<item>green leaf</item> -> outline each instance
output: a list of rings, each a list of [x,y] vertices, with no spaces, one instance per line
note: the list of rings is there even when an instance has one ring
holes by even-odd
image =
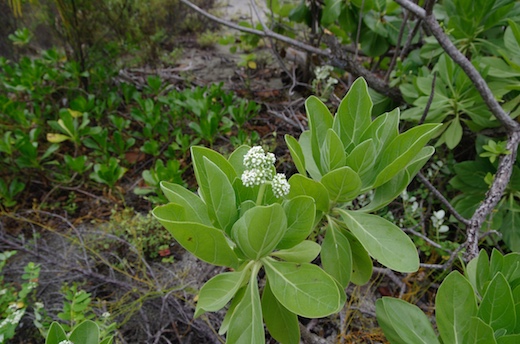
[[[516,344],[520,343],[520,334],[512,334],[510,335],[505,335],[497,338],[497,344]]]
[[[517,317],[516,316],[515,306],[511,289],[504,276],[502,273],[498,273],[491,281],[484,295],[479,308],[478,317],[491,326],[491,327],[495,332],[501,329],[505,329],[507,333],[511,333],[515,330]]]
[[[304,156],[302,148],[298,142],[295,138],[287,134],[285,136],[285,141],[288,147],[293,161],[299,173],[303,175],[306,175],[305,163],[305,156]]]
[[[318,166],[314,158],[312,148],[312,137],[311,132],[308,130],[302,133],[298,141],[302,149],[305,161],[305,167],[310,176],[315,180],[318,181],[320,180],[322,175]]]
[[[289,194],[287,196],[288,199],[292,199],[298,196],[304,195],[309,196],[313,198],[316,204],[316,209],[320,211],[327,212],[329,209],[329,201],[328,192],[326,188],[319,182],[315,181],[300,174],[294,174],[288,181],[291,186]]]
[[[375,163],[376,159],[376,148],[374,143],[372,139],[367,140],[354,147],[354,148],[346,158],[346,166],[350,167],[354,171],[360,176],[366,175],[368,171],[372,168]]]
[[[339,136],[348,153],[354,146],[362,142],[360,138],[372,122],[371,117],[373,103],[368,92],[368,87],[366,81],[362,78],[358,78],[352,85],[350,89],[340,103],[333,125],[334,130]]]
[[[416,306],[399,299],[387,297],[384,297],[376,301],[376,312],[378,322],[390,343],[402,344],[403,343],[409,344],[422,343],[428,344],[433,343],[438,344],[439,342],[429,320],[423,312]]]
[[[231,344],[238,343],[256,343],[260,344],[265,343],[265,336],[262,315],[261,303],[258,288],[257,278],[255,274],[251,279],[240,302],[234,310],[230,320],[227,338],[226,342]]]
[[[346,160],[343,144],[337,134],[332,129],[328,129],[326,137],[324,142],[320,144],[320,160],[321,169],[323,174],[341,167],[345,166]]]
[[[162,181],[160,184],[161,189],[169,202],[176,203],[184,208],[187,221],[194,222],[198,222],[205,225],[212,226],[212,223],[209,217],[206,205],[197,195],[178,184]]]
[[[45,344],[58,344],[62,341],[67,340],[67,336],[62,326],[57,322],[53,322],[50,327],[48,331],[46,339]]]
[[[237,176],[240,177],[246,169],[243,163],[243,159],[244,157],[250,149],[252,147],[250,147],[246,145],[241,145],[241,146],[235,149],[231,154],[228,159],[229,162],[234,169]]]
[[[290,248],[277,251],[273,252],[271,255],[282,259],[288,261],[298,263],[307,263],[313,261],[317,257],[321,250],[321,246],[317,243],[309,240],[305,240]]]
[[[231,232],[234,239],[238,246],[247,257],[253,260],[257,260],[265,256],[271,252],[281,240],[287,229],[287,218],[282,206],[277,203],[267,206],[257,206],[251,209],[247,210],[244,214],[234,225]]]
[[[372,261],[368,253],[361,243],[357,240],[355,236],[349,232],[345,230],[341,230],[342,234],[349,240],[351,252],[352,252],[352,267],[351,282],[355,284],[360,286],[366,284],[370,279],[372,275],[373,265]]]
[[[437,326],[441,337],[444,343],[462,343],[469,329],[471,317],[477,316],[477,300],[473,288],[467,279],[461,275],[458,271],[454,271],[446,277],[438,290],[435,301]]]
[[[368,213],[370,212],[374,212],[386,206],[401,194],[406,188],[409,184],[411,180],[409,173],[405,170],[403,170],[387,182],[375,189],[372,200],[368,205],[360,209],[359,211]]]
[[[236,272],[225,272],[215,276],[205,283],[199,292],[197,304],[194,316],[195,319],[206,312],[212,312],[217,311],[224,307],[233,297],[241,286],[245,278],[247,278],[250,271],[249,269]]]
[[[204,158],[206,158],[215,164],[220,169],[224,172],[227,177],[229,182],[232,183],[237,176],[235,169],[227,159],[217,152],[208,148],[203,147],[199,146],[191,146],[191,154],[193,161],[193,165],[196,178],[200,187],[200,182],[208,176],[206,176]]]
[[[349,241],[335,225],[332,221],[327,228],[325,237],[322,243],[321,261],[324,270],[338,281],[343,288],[346,288],[351,279],[352,269],[352,252],[350,246]]]
[[[90,320],[86,320],[82,322],[82,323],[75,327],[68,339],[74,343],[83,344],[99,344],[99,329],[98,325],[94,322]]]
[[[462,138],[463,130],[459,119],[457,115],[451,122],[447,129],[444,131],[443,136],[445,140],[446,144],[449,149],[453,149],[458,145]]]
[[[210,218],[214,218],[216,221],[215,225],[219,228],[225,230],[228,234],[231,227],[238,217],[236,205],[236,199],[233,187],[223,171],[214,163],[205,157],[203,158],[206,175],[204,181],[199,181],[206,205],[207,205]]]
[[[324,168],[321,164],[322,158],[320,157],[321,151],[321,147],[326,140],[328,129],[332,129],[333,117],[324,103],[315,96],[310,96],[305,103],[306,111],[309,124],[309,128],[311,135],[311,148],[312,156],[319,170],[323,174]]]
[[[224,232],[216,228],[200,224],[201,223],[184,222],[184,207],[171,203],[166,205],[157,207],[151,212],[159,221],[172,235],[179,244],[200,259],[214,265],[236,267],[238,263],[238,259],[236,255],[229,245]]]
[[[280,303],[290,311],[304,317],[311,318],[315,318],[324,317],[337,312],[343,307],[344,301],[344,291],[338,286],[333,278],[317,266],[309,263],[302,263],[280,262],[267,258],[262,260],[272,291]]]
[[[269,283],[267,281],[263,291],[261,302],[262,306],[262,311],[265,323],[268,330],[272,337],[280,343],[285,344],[298,344],[300,339],[299,325],[297,315],[286,309],[276,298],[272,292]]]
[[[485,250],[481,250],[477,259],[477,263],[476,284],[478,293],[482,296],[484,295],[487,288],[488,284],[491,279],[489,263],[489,258],[487,253]]]
[[[389,143],[399,135],[399,124],[400,112],[398,107],[392,111],[381,115],[376,118],[369,126],[362,135],[360,141],[363,142],[367,140],[372,139],[376,149],[376,152],[380,152],[382,147],[386,146]]]
[[[493,330],[492,328],[478,317],[471,317],[470,324],[467,336],[463,344],[491,344],[496,343]]]
[[[358,196],[361,189],[361,180],[358,174],[350,167],[345,166],[329,172],[322,177],[321,181],[322,185],[328,190],[330,200],[334,202],[346,202],[354,199]]]
[[[429,141],[440,125],[436,124],[424,124],[410,129],[396,137],[389,145],[384,148],[381,154],[381,158],[376,165],[376,171],[380,171],[379,172],[372,187],[380,186],[391,179],[401,170],[405,168],[423,148],[425,144]]]
[[[341,9],[343,6],[344,1],[342,0],[325,0],[325,5],[323,8],[323,12],[321,18],[321,24],[325,27],[335,22],[338,18],[340,13],[341,13]]]
[[[415,272],[419,267],[419,258],[414,244],[408,236],[398,227],[392,223],[378,216],[370,214],[366,214],[355,211],[337,209],[347,227],[362,244],[372,257],[376,259],[382,264],[394,270],[401,272]]]
[[[284,209],[287,219],[287,230],[277,246],[278,249],[287,249],[300,243],[307,238],[314,228],[316,209],[314,199],[308,196],[296,196],[283,204]]]

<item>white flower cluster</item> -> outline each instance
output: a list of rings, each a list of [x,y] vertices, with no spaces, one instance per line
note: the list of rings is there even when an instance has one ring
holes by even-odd
[[[57,344],[74,344],[72,341],[68,340],[64,340],[62,341],[61,341]]]
[[[7,316],[5,319],[0,322],[0,329],[4,328],[9,325],[17,325],[20,321],[25,312],[25,309],[17,309],[15,308],[17,308],[16,304],[13,304],[9,306],[9,310],[10,309],[16,309],[15,311]]]
[[[251,187],[263,184],[271,180],[273,191],[276,197],[282,197],[289,193],[290,186],[288,183],[284,174],[278,174],[274,175],[273,170],[274,172],[273,166],[276,160],[274,154],[269,152],[266,153],[261,146],[253,146],[245,155],[243,161],[244,165],[246,168],[241,177],[243,184],[247,187]]]

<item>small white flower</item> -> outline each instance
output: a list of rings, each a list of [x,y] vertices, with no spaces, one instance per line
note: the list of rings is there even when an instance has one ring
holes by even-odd
[[[244,157],[243,161],[244,165],[247,169],[255,169],[266,170],[270,168],[275,162],[275,158],[274,154],[270,153],[265,153],[264,149],[260,146],[254,146],[248,151]]]
[[[266,174],[263,170],[255,169],[250,169],[252,170],[247,170],[242,173],[241,179],[245,187],[251,187],[265,183],[266,179]]]
[[[445,216],[445,211],[441,209],[442,210],[436,211],[434,211],[433,214],[438,220],[442,220]]]
[[[101,317],[104,318],[108,318],[112,315],[108,312],[103,312],[105,313],[102,313]]]
[[[440,232],[438,233],[445,233],[449,231],[449,227],[446,225],[441,225],[438,231]]]
[[[57,344],[74,344],[72,341],[68,340],[64,340],[62,341],[61,341]]]
[[[274,176],[274,177],[272,181],[272,188],[273,192],[276,197],[280,198],[288,194],[290,190],[290,184],[288,183],[284,174],[279,173]]]

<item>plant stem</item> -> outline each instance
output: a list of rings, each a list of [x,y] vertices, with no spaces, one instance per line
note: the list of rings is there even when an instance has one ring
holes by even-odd
[[[265,193],[266,187],[266,183],[262,183],[260,186],[260,187],[256,201],[256,205],[261,205],[262,203],[263,197]]]

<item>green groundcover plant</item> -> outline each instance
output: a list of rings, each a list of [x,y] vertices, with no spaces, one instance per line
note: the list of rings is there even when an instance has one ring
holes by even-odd
[[[520,342],[520,254],[515,252],[503,255],[494,248],[490,259],[486,251],[482,250],[478,257],[469,262],[463,275],[457,271],[451,272],[442,283],[438,290],[435,302],[435,308],[437,327],[439,335],[437,336],[427,316],[416,306],[399,299],[384,297],[376,302],[377,319],[387,338],[392,343],[462,343],[511,344]]]
[[[154,208],[153,214],[183,247],[203,261],[219,266],[230,267],[228,271],[211,278],[199,292],[195,317],[229,306],[219,332],[227,335],[227,343],[265,343],[264,322],[272,337],[282,343],[299,343],[298,316],[310,318],[324,317],[342,310],[346,299],[344,290],[351,281],[360,285],[367,282],[372,272],[372,257],[381,264],[400,272],[413,272],[419,268],[419,258],[414,244],[402,230],[390,222],[371,213],[385,206],[400,194],[433,153],[433,147],[424,147],[438,128],[438,124],[422,124],[402,133],[398,131],[399,109],[383,114],[372,120],[372,103],[365,80],[359,78],[342,101],[334,117],[318,98],[310,97],[305,104],[310,127],[297,139],[286,135],[286,140],[298,172],[287,181],[285,175],[275,173],[275,156],[259,147],[240,146],[227,158],[210,149],[196,146],[191,149],[195,175],[199,188],[196,194],[177,184],[162,182],[160,186],[170,203]],[[368,193],[372,202],[360,208],[355,199]],[[320,254],[321,267],[313,263]]]

